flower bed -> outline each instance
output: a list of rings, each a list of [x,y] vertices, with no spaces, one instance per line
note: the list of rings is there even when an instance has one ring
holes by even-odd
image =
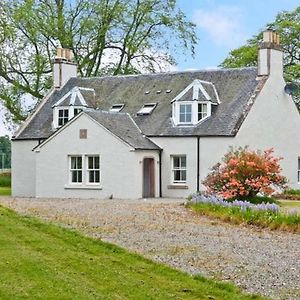
[[[231,202],[213,195],[195,194],[191,196],[191,202],[187,205],[198,213],[220,219],[235,224],[247,224],[265,228],[285,230],[295,232],[300,232],[300,215],[299,211],[294,211],[288,214],[281,213],[279,205],[272,203],[253,204],[248,201],[235,200]]]

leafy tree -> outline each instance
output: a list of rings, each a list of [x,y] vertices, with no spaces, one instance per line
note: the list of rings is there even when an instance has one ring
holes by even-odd
[[[286,81],[295,81],[299,80],[300,76],[300,6],[295,9],[296,10],[290,12],[284,11],[277,15],[274,22],[268,24],[267,27],[273,28],[275,30],[281,35],[281,42],[284,52],[284,73]],[[259,33],[251,39],[247,41],[247,44],[231,51],[228,56],[220,65],[221,67],[232,68],[238,67],[257,66],[257,46],[262,40],[262,33]]]
[[[153,72],[160,69],[166,64],[175,64],[175,59],[170,53],[171,49],[178,49],[194,53],[194,47],[197,41],[194,24],[188,21],[182,11],[176,8],[176,0],[68,0],[2,0],[0,8],[0,99],[12,116],[14,121],[24,120],[28,112],[24,105],[24,95],[31,95],[37,103],[52,85],[52,60],[58,45],[73,50],[80,75],[87,77],[108,74],[124,74],[137,73],[143,71]]]
[[[260,193],[266,196],[273,193],[275,187],[280,188],[285,188],[286,178],[280,174],[281,172],[281,168],[279,164],[280,158],[273,156],[273,150],[271,149],[263,151],[252,151],[246,148],[240,148],[236,150],[231,149],[223,158],[223,163],[219,163],[214,166],[211,173],[206,178],[203,183],[207,187],[208,192],[216,194],[226,199],[238,198],[240,199],[253,197]]]
[[[0,139],[0,164],[2,170],[4,168],[7,169],[11,167],[11,144],[10,140],[8,136],[1,136]],[[2,157],[3,154],[3,159]]]

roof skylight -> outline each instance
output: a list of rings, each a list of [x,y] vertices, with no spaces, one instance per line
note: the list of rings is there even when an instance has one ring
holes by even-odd
[[[145,104],[144,104],[142,108],[137,112],[137,115],[150,115],[154,109],[157,105],[157,103],[147,103]]]
[[[112,112],[119,112],[123,109],[125,105],[123,104],[116,104],[112,105],[109,111]]]

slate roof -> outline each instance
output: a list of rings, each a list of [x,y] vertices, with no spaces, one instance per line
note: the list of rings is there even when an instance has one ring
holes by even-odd
[[[148,136],[232,136],[236,134],[239,128],[251,106],[255,95],[260,91],[266,79],[263,77],[257,78],[257,68],[226,69],[152,74],[123,76],[112,76],[89,78],[71,78],[62,89],[54,92],[38,113],[18,135],[15,139],[43,139],[48,137],[54,132],[51,126],[52,118],[52,106],[70,90],[74,87],[94,88],[95,92],[95,98],[89,101],[93,107],[108,111],[113,104],[126,103],[122,111],[130,114],[143,133]],[[172,110],[171,101],[195,79],[212,82],[216,87],[221,103],[213,108],[212,116],[195,126],[175,126],[171,121]],[[150,116],[138,116],[137,111],[146,103],[159,103]]]
[[[96,110],[92,110],[88,109],[83,112],[87,114],[97,122],[103,126],[115,135],[131,146],[135,149],[150,150],[159,150],[160,148],[141,133],[141,132],[128,113],[116,113],[104,111]]]

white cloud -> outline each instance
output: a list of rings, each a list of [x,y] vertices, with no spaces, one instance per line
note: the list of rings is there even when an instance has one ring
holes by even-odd
[[[193,19],[195,23],[199,28],[207,33],[211,41],[217,45],[217,46],[236,47],[240,45],[246,41],[247,36],[244,32],[242,24],[243,14],[239,7],[235,6],[216,6],[212,9],[211,7],[209,10],[203,9],[199,9],[194,12]]]

